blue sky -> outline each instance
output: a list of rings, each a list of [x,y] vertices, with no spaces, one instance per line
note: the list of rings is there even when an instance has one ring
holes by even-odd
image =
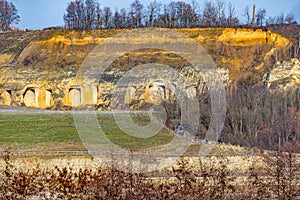
[[[56,26],[63,26],[63,16],[65,9],[67,5],[71,0],[8,0],[14,3],[19,11],[19,14],[21,18],[21,21],[18,26],[22,29],[42,29],[47,27]],[[251,5],[256,4],[257,8],[266,8],[268,16],[276,16],[282,13],[286,14],[292,12],[296,17],[299,24],[300,20],[300,0],[252,0],[248,1],[242,0],[223,0],[226,2],[232,2],[236,9],[237,14],[241,15],[246,5],[253,6]],[[101,7],[108,6],[112,8],[112,9],[126,7],[124,8],[128,8],[132,0],[100,0]],[[145,5],[149,4],[153,0],[139,0]],[[161,0],[161,2],[166,3],[172,0]],[[201,3],[205,0],[197,0]],[[190,0],[185,0],[185,2],[190,2]]]

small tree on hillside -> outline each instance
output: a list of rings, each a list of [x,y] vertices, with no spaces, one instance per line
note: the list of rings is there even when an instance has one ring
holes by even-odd
[[[10,3],[5,0],[0,0],[0,30],[5,31],[10,30],[10,26],[13,24],[18,24],[20,18],[18,14],[18,12],[14,4],[12,3]]]

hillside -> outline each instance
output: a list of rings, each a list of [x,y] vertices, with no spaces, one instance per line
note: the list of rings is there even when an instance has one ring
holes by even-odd
[[[0,52],[0,59],[1,69],[0,82],[1,104],[17,106],[22,106],[42,108],[64,109],[72,105],[70,96],[74,95],[79,89],[75,87],[73,80],[77,72],[85,58],[92,50],[98,44],[102,43],[105,39],[125,30],[101,30],[86,32],[81,32],[61,30],[46,30],[42,31],[36,31],[9,33],[1,33],[0,38],[1,51]],[[225,83],[236,83],[242,80],[248,80],[251,84],[260,85],[264,82],[263,75],[272,69],[275,62],[285,58],[292,43],[284,37],[270,31],[242,29],[220,28],[195,28],[193,29],[175,29],[176,31],[181,32],[198,42],[206,49],[224,75]],[[128,59],[135,65],[146,63],[158,62],[178,69],[183,73],[189,65],[187,61],[176,55],[169,52],[158,50],[149,49],[141,52],[132,52],[120,58],[113,63],[111,67],[112,72],[116,72],[120,69],[130,69]],[[97,107],[105,110],[110,109],[110,92],[113,87],[116,76],[111,76],[101,85],[95,86],[95,92],[98,98],[91,103],[97,105]],[[106,74],[118,74],[108,72]],[[146,90],[146,85],[142,89]]]

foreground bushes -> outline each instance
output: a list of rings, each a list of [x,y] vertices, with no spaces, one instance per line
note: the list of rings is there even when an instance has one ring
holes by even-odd
[[[96,170],[88,169],[75,170],[69,167],[61,169],[57,167],[53,169],[40,169],[38,166],[30,171],[14,171],[14,166],[12,165],[9,152],[6,152],[2,155],[5,162],[5,167],[1,175],[0,190],[0,199],[26,199],[30,197],[40,199],[264,199],[268,198],[275,199],[297,199],[300,195],[300,174],[299,170],[300,164],[299,156],[295,152],[296,146],[290,145],[284,149],[270,153],[262,153],[263,164],[259,164],[255,159],[250,162],[246,172],[241,172],[233,171],[228,168],[228,160],[224,157],[219,157],[217,163],[213,162],[205,163],[197,170],[190,170],[186,161],[182,160],[178,162],[178,166],[166,171],[147,174],[141,174],[127,173],[113,169],[104,168],[100,168]]]

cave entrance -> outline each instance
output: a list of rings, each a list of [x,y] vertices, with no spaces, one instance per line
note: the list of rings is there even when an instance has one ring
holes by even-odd
[[[69,100],[70,104],[74,107],[77,107],[82,104],[82,91],[81,87],[77,86],[79,87],[76,86],[74,87],[69,88]]]
[[[129,86],[127,89],[127,91],[125,97],[125,102],[126,104],[130,104],[133,99],[135,99],[135,93],[137,90],[138,89],[134,86]]]
[[[12,104],[12,90],[5,90],[3,94],[3,101],[4,99],[3,104],[9,106]]]
[[[187,87],[186,86],[185,92],[187,96],[187,97],[191,99],[191,98],[195,98],[197,95],[197,86],[191,85]]]
[[[35,88],[27,88],[25,92],[24,93],[23,97],[25,106],[30,107],[35,107],[38,101],[38,96],[36,91]]]
[[[96,106],[98,99],[98,86],[97,85],[93,85],[92,88],[92,104],[95,104]]]
[[[46,90],[45,95],[45,106],[47,107],[51,107],[51,102],[52,90]]]
[[[164,82],[160,82],[156,81],[158,82],[152,82],[154,83],[150,84],[149,90],[150,88],[150,95],[151,99],[156,100],[166,100],[167,98],[166,84]]]

